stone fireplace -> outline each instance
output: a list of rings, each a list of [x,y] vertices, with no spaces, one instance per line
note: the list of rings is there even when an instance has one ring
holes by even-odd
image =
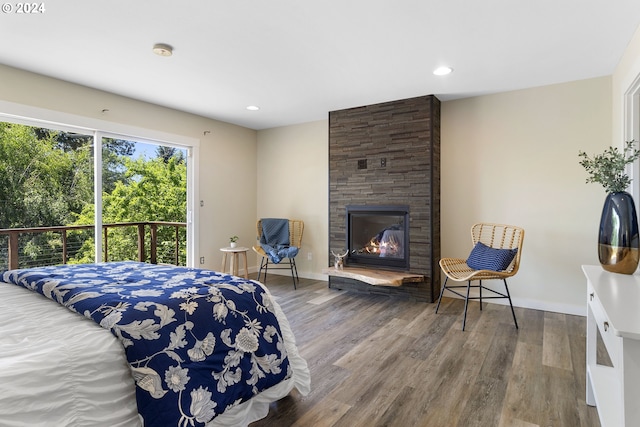
[[[329,235],[328,266],[334,266],[332,252],[343,253],[350,249],[344,265],[349,268],[376,269],[402,271],[424,277],[419,281],[396,286],[372,285],[361,281],[329,274],[329,287],[400,296],[426,301],[434,301],[438,296],[440,284],[440,272],[438,264],[440,256],[440,101],[433,95],[425,96],[329,112]],[[391,257],[381,255],[380,244],[399,244],[400,236],[404,239],[402,261],[397,254]],[[363,220],[362,214],[368,209],[374,211],[366,221],[366,231],[355,235],[348,229],[350,222]],[[386,242],[381,242],[386,230]],[[405,231],[396,230],[401,224]],[[375,265],[382,260],[384,265]]]

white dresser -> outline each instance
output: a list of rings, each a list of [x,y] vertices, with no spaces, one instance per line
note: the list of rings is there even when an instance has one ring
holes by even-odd
[[[587,360],[586,377],[586,403],[597,407],[601,425],[607,427],[640,426],[640,275],[626,275],[606,272],[599,266],[584,265],[582,268],[587,279],[587,332],[586,355]],[[599,330],[614,367],[596,364],[597,334]]]

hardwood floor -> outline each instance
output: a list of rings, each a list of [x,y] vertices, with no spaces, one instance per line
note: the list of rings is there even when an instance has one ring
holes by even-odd
[[[309,396],[302,396],[295,390],[287,397],[272,404],[267,418],[251,424],[251,427],[276,426],[320,426],[324,427],[385,426],[483,426],[516,427],[553,426],[599,426],[597,410],[585,404],[585,345],[586,319],[582,317],[517,308],[516,313],[520,329],[516,331],[508,305],[485,304],[480,312],[478,302],[470,302],[466,330],[461,332],[463,301],[449,298],[443,301],[439,313],[435,315],[435,304],[328,289],[326,282],[301,279],[298,289],[294,290],[290,277],[269,275],[267,284],[288,317],[297,340],[300,353],[308,362],[312,378],[312,387]]]

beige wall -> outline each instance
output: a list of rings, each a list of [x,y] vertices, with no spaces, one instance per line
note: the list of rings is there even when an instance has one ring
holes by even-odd
[[[526,229],[522,268],[510,287],[516,305],[555,311],[585,314],[585,283],[580,268],[581,264],[597,263],[596,242],[599,217],[605,194],[599,186],[585,184],[586,175],[578,163],[578,151],[597,152],[609,145],[611,130],[611,78],[602,78],[446,102],[442,104],[442,255],[466,257],[470,249],[469,229],[475,221],[486,221],[517,224]],[[327,263],[327,120],[313,123],[258,132],[258,212],[260,216],[299,214],[306,220],[304,260],[309,249],[314,253],[314,263],[301,265],[301,274],[314,278]],[[283,191],[273,187],[273,177],[286,165],[293,166],[292,182],[297,191]]]
[[[611,125],[611,78],[600,78],[447,102],[443,103],[442,118],[442,256],[466,257],[470,248],[469,228],[474,222],[481,221],[515,224],[525,228],[525,239],[520,273],[509,282],[515,305],[556,311],[584,314],[586,285],[579,266],[598,262],[596,248],[599,217],[605,196],[604,189],[594,184],[585,184],[586,174],[578,162],[578,151],[599,152],[610,145]]]
[[[327,279],[320,271],[327,266],[328,230],[328,122],[324,120],[303,124],[258,131],[258,162],[257,207],[258,217],[277,217],[301,219],[305,222],[302,250],[296,259],[299,275],[306,278]]]
[[[622,119],[617,103],[624,86],[638,74],[640,49],[630,48],[635,53],[627,55],[612,79],[608,77],[446,102],[442,106],[442,252],[444,256],[466,256],[470,248],[468,229],[474,221],[492,221],[519,224],[527,229],[522,268],[511,287],[516,305],[574,313],[584,313],[584,281],[580,268],[581,264],[598,262],[595,249],[598,220],[605,193],[596,184],[584,184],[586,175],[578,163],[577,151],[598,152],[608,146]],[[197,201],[203,200],[204,208],[196,207],[199,219],[199,256],[205,256],[205,267],[219,269],[219,247],[226,246],[228,235],[239,234],[241,245],[250,246],[255,242],[255,221],[257,217],[276,216],[299,217],[305,221],[304,245],[298,264],[302,277],[323,278],[320,272],[327,264],[327,237],[328,134],[326,120],[258,132],[5,67],[0,65],[0,100],[194,138],[201,142]],[[250,265],[255,266],[257,260],[251,255]]]
[[[196,263],[200,256],[206,257],[204,267],[219,269],[221,258],[220,247],[227,246],[230,235],[239,235],[241,245],[249,245],[254,242],[256,210],[256,132],[245,128],[150,104],[0,65],[0,101],[18,105],[14,110],[19,110],[30,117],[58,122],[66,120],[71,124],[125,132],[133,132],[136,136],[163,137],[168,134],[195,140],[199,146],[199,158],[197,182],[199,192],[195,196],[195,216],[199,241],[195,255]],[[108,109],[108,113],[102,113],[102,109]],[[200,207],[200,199],[205,206]]]

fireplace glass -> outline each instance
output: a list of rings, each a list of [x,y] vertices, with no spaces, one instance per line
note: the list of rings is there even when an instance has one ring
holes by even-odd
[[[408,226],[408,207],[402,206],[347,206],[347,230],[349,255],[346,261],[350,264],[363,264],[369,266],[387,267],[408,269],[408,245],[409,241]]]

